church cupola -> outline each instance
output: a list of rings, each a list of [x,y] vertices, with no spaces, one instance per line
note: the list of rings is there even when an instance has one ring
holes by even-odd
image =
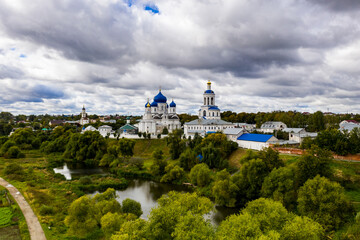
[[[213,90],[211,90],[211,84],[210,79],[207,84],[207,89],[204,93],[203,95],[204,97],[204,104],[202,105],[207,106],[214,106],[215,104],[215,94]]]

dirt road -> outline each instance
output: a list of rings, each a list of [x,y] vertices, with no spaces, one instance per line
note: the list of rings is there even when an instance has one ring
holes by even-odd
[[[46,239],[45,235],[36,215],[34,213],[30,206],[23,196],[17,189],[2,178],[0,176],[0,185],[8,189],[10,193],[16,201],[22,211],[27,223],[30,234],[31,239],[34,240],[46,240]]]

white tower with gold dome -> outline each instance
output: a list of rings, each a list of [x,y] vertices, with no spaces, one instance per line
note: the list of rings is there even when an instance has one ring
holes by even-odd
[[[200,109],[199,112],[199,118],[210,119],[221,119],[220,113],[220,109],[215,105],[215,94],[213,90],[211,90],[211,84],[210,79],[207,84],[207,90],[204,91],[203,98],[203,104]]]

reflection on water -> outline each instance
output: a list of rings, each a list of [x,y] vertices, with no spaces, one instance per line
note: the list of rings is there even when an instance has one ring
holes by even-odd
[[[157,200],[164,194],[166,194],[171,191],[188,192],[192,192],[192,189],[186,186],[180,185],[176,185],[160,183],[144,180],[128,180],[129,184],[128,188],[124,190],[117,190],[117,199],[121,204],[124,199],[129,198],[140,202],[142,209],[143,213],[140,217],[144,219],[148,219],[148,216],[153,208],[157,206]],[[239,211],[238,209],[221,207],[215,207],[215,211],[213,211],[208,215],[204,217],[211,220],[212,224],[218,225],[222,221],[228,216]],[[94,195],[99,192],[95,192],[90,195]]]
[[[65,176],[66,180],[71,180],[73,176],[82,176],[96,174],[107,174],[100,168],[68,168],[68,165],[65,163],[62,167],[58,167],[53,169],[55,173],[59,173]]]
[[[157,200],[164,194],[166,194],[171,191],[186,192],[192,192],[192,188],[182,185],[176,185],[161,183],[145,180],[128,180],[129,185],[127,189],[123,190],[117,190],[117,199],[121,204],[124,199],[129,198],[140,202],[142,208],[143,214],[140,216],[144,219],[148,219],[148,216],[153,208],[157,206]],[[81,176],[95,174],[107,174],[100,168],[94,168],[92,169],[82,168],[79,166],[70,166],[70,169],[66,163],[63,167],[54,168],[54,172],[64,175],[67,180],[71,180],[75,176]],[[232,214],[240,212],[238,208],[228,208],[224,207],[216,206],[214,211],[205,216],[206,219],[210,219],[212,224],[217,225],[222,221],[226,219],[226,217]],[[99,192],[95,192],[89,195],[94,195]]]

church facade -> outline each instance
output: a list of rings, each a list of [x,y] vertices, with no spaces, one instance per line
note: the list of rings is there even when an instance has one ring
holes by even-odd
[[[211,87],[211,83],[209,80],[207,84],[207,88],[203,94],[203,105],[201,105],[199,110],[198,119],[188,122],[184,124],[184,133],[187,138],[190,136],[192,138],[197,132],[200,136],[204,136],[208,133],[213,133],[218,131],[222,132],[226,129],[235,127],[235,124],[225,121],[221,119],[220,110],[215,104],[215,94]]]
[[[80,117],[79,124],[82,125],[89,124],[89,117],[88,119],[87,114],[84,106],[83,105],[82,112],[80,113],[81,119]]]
[[[167,98],[162,94],[161,89],[158,94],[154,98],[151,104],[148,100],[145,106],[145,112],[143,116],[138,125],[139,129],[139,132],[144,132],[149,133],[154,135],[161,134],[166,127],[170,133],[171,132],[176,129],[181,129],[181,124],[178,116],[176,113],[176,105],[174,101],[167,105]]]

